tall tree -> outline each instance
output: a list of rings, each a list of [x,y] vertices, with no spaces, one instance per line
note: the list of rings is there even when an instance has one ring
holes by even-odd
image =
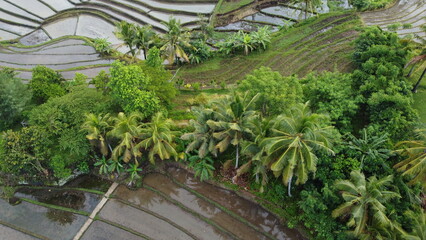
[[[166,119],[161,112],[157,112],[152,118],[150,122],[144,124],[140,132],[140,137],[141,141],[136,145],[136,148],[145,150],[148,154],[148,159],[153,165],[155,162],[155,157],[157,156],[162,160],[170,159],[172,157],[177,157],[177,153],[173,145],[175,137],[177,133],[171,130],[172,125],[172,121],[170,119]]]
[[[131,53],[132,56],[135,57],[137,51],[136,44],[135,44],[138,37],[137,28],[135,24],[124,21],[122,21],[116,23],[116,31],[114,32],[118,39],[122,40],[124,43],[129,49],[130,50],[126,53]]]
[[[185,29],[181,25],[180,20],[174,19],[176,18],[171,17],[168,22],[161,23],[167,28],[166,33],[162,37],[163,45],[160,49],[167,60],[168,60],[169,64],[173,64],[175,60],[177,61],[182,59],[188,62],[189,60],[187,55],[183,47],[185,46],[190,47],[190,33]]]
[[[152,26],[150,25],[145,25],[143,26],[137,26],[136,29],[136,37],[134,43],[136,48],[143,51],[144,55],[144,59],[147,59],[147,54],[152,45],[153,47],[155,36],[156,38],[156,33],[152,30]]]
[[[398,163],[393,167],[399,171],[403,171],[403,175],[413,176],[413,179],[409,182],[412,184],[420,182],[426,190],[426,138],[424,130],[419,130],[420,136],[418,140],[404,141],[397,143],[395,147],[397,148],[396,152],[407,158],[402,161]]]
[[[224,152],[231,145],[235,146],[236,152],[235,168],[238,168],[239,164],[240,150],[240,145],[243,140],[252,134],[251,130],[248,126],[248,122],[257,112],[253,110],[256,101],[259,95],[255,95],[254,97],[250,98],[248,94],[241,96],[235,93],[233,95],[220,99],[212,105],[216,120],[208,120],[207,123],[210,128],[214,131],[213,136],[215,138],[219,141],[215,147],[221,152]]]
[[[331,149],[332,132],[333,128],[328,124],[328,119],[325,115],[312,113],[309,108],[308,103],[295,105],[287,115],[281,115],[277,117],[272,128],[272,136],[264,139],[262,143],[265,147],[265,150],[268,155],[268,164],[270,164],[271,169],[276,177],[282,175],[283,182],[288,188],[288,193],[291,197],[291,184],[293,176],[297,177],[296,184],[304,184],[308,179],[308,173],[316,171],[317,160],[316,151],[319,150],[324,151],[330,154],[335,154]]]
[[[364,174],[359,171],[352,171],[350,180],[338,180],[335,184],[336,189],[340,190],[343,198],[345,202],[331,212],[333,217],[346,216],[350,216],[349,220],[346,224],[350,227],[354,227],[353,234],[357,237],[361,237],[364,239],[372,239],[368,237],[373,234],[378,235],[382,235],[381,230],[391,229],[396,227],[388,217],[386,211],[385,203],[394,198],[401,197],[398,193],[392,191],[386,188],[391,185],[393,180],[393,174],[380,179],[377,179],[374,175],[366,180]]]

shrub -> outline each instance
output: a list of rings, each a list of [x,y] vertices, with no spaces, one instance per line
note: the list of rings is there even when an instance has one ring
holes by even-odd
[[[157,68],[162,67],[163,61],[160,56],[160,50],[156,47],[154,46],[153,48],[149,49],[146,60],[146,65],[152,67]]]
[[[201,84],[197,82],[195,83],[194,84],[193,82],[192,87],[194,91],[199,91],[201,86]]]
[[[206,42],[201,40],[197,40],[191,42],[192,47],[190,47],[185,51],[188,52],[189,58],[191,64],[198,64],[203,62],[210,58],[212,54],[211,53],[210,47],[205,43]]]
[[[111,42],[110,42],[105,38],[97,38],[93,41],[92,45],[99,54],[103,56],[107,56],[111,54],[112,52]]]
[[[99,72],[97,76],[94,77],[90,83],[95,85],[96,89],[103,91],[105,93],[107,93],[109,91],[108,84],[110,80],[110,75],[103,70]]]
[[[252,51],[262,49],[266,49],[271,41],[271,31],[266,26],[259,29],[256,32],[246,33],[241,30],[239,32],[229,35],[228,38],[223,41],[218,42],[215,46],[218,48],[219,53],[226,55],[232,54],[233,53],[242,52],[246,55]]]

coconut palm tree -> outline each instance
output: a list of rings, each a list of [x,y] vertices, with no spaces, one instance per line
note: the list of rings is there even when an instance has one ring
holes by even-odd
[[[147,55],[148,51],[154,43],[154,41],[156,34],[152,29],[152,25],[146,25],[142,26],[138,26],[136,29],[136,37],[134,43],[136,48],[140,50],[143,50],[144,55],[144,59],[147,59]]]
[[[102,114],[96,115],[91,113],[86,115],[86,120],[82,125],[82,129],[88,132],[88,136],[87,134],[86,137],[88,140],[96,142],[99,146],[100,151],[103,156],[107,156],[108,154],[108,145],[111,150],[111,148],[106,139],[106,135],[109,130],[111,129],[110,122],[110,118],[109,114],[103,115]]]
[[[209,153],[216,157],[217,157],[218,149],[216,148],[217,140],[213,136],[213,131],[207,124],[207,120],[214,120],[214,114],[213,110],[209,108],[199,107],[193,107],[192,111],[196,119],[194,120],[190,120],[190,124],[194,129],[194,131],[190,133],[187,133],[181,136],[181,140],[190,140],[191,142],[187,145],[186,152],[187,154],[194,151],[198,151],[198,156],[202,159],[208,155]]]
[[[235,168],[238,168],[239,162],[239,157],[240,145],[243,140],[252,134],[252,132],[248,126],[248,122],[250,118],[256,115],[256,111],[253,110],[259,94],[255,95],[253,98],[249,98],[247,93],[242,97],[235,93],[231,96],[228,96],[217,101],[211,105],[215,115],[215,120],[208,120],[207,125],[214,131],[213,136],[215,138],[219,141],[215,147],[221,152],[226,151],[230,145],[235,146],[236,152]]]
[[[383,204],[394,198],[401,197],[398,193],[388,190],[387,187],[391,185],[393,180],[393,174],[380,179],[377,179],[374,175],[366,180],[364,174],[358,170],[356,171],[352,171],[350,180],[337,180],[335,184],[336,189],[340,191],[345,202],[332,211],[332,216],[335,218],[342,216],[351,216],[346,224],[354,229],[352,233],[357,237],[360,237],[364,239],[369,239],[372,235],[377,236],[378,234],[383,235],[383,231],[388,233],[386,235],[390,235],[389,231],[384,231],[385,230],[393,229],[397,226],[391,222],[386,213],[386,208]]]
[[[178,155],[173,145],[173,140],[177,133],[171,130],[172,122],[170,119],[165,119],[162,113],[158,111],[152,118],[151,122],[145,123],[142,128],[140,132],[140,137],[142,140],[136,146],[137,149],[142,149],[148,152],[148,158],[151,163],[155,165],[155,156],[157,156],[162,160],[169,159]]]
[[[426,239],[426,213],[424,209],[422,209],[418,211],[420,212],[414,212],[410,211],[405,214],[409,217],[409,218],[413,220],[413,224],[410,226],[412,230],[410,233],[402,237],[407,240],[422,240]]]
[[[266,185],[268,181],[268,173],[267,156],[265,151],[265,147],[260,144],[269,133],[271,128],[272,123],[270,119],[263,118],[258,115],[251,119],[249,123],[255,137],[254,139],[250,140],[244,141],[242,145],[242,155],[249,159],[248,162],[241,166],[237,171],[237,177],[251,170],[257,184],[260,184],[260,192],[263,192]]]
[[[407,141],[403,141],[396,144],[396,152],[407,158],[393,166],[399,171],[402,171],[404,176],[405,175],[413,176],[413,179],[408,183],[413,184],[418,182],[422,183],[424,189],[426,189],[426,141],[425,130],[417,130],[420,136],[419,140]]]
[[[112,130],[108,134],[113,137],[119,139],[119,143],[112,152],[112,158],[118,162],[119,157],[122,157],[124,162],[127,163],[132,159],[138,164],[137,158],[141,156],[140,151],[135,147],[138,142],[138,139],[141,131],[140,126],[140,122],[143,118],[143,115],[137,112],[131,113],[128,117],[125,113],[121,112],[116,116],[111,119],[114,124]]]
[[[167,28],[166,33],[162,37],[163,45],[160,49],[167,60],[168,60],[169,64],[173,64],[173,62],[182,59],[188,62],[189,60],[187,55],[183,47],[191,47],[190,43],[190,33],[186,29],[182,28],[180,21],[175,19],[176,18],[171,17],[168,22],[161,23]]]
[[[130,53],[133,57],[136,55],[137,49],[135,45],[135,40],[138,38],[136,29],[137,27],[135,24],[124,21],[122,21],[116,23],[116,31],[114,32],[118,39],[122,40],[124,43],[129,49],[130,50],[126,53]]]
[[[288,188],[288,193],[291,197],[291,184],[293,176],[297,177],[296,185],[305,183],[308,179],[308,173],[316,171],[317,158],[316,151],[320,150],[330,154],[334,154],[330,147],[331,147],[332,132],[333,128],[327,124],[328,119],[325,115],[312,113],[309,108],[308,103],[295,105],[287,115],[281,115],[277,117],[272,128],[272,136],[264,139],[262,143],[268,156],[267,162],[276,177],[282,175],[283,182]]]

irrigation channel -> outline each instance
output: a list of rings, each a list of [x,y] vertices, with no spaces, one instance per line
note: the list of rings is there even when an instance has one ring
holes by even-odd
[[[272,214],[250,200],[239,196],[235,192],[197,180],[193,175],[185,170],[173,166],[168,168],[162,173],[151,173],[145,176],[143,182],[143,187],[136,190],[130,190],[124,185],[120,185],[92,176],[81,176],[61,187],[45,187],[23,186],[16,191],[15,196],[22,202],[14,206],[0,199],[0,239],[4,240],[27,239],[50,239],[54,240],[77,239],[91,240],[96,239],[207,239],[304,239],[296,230],[285,227],[281,221]]]

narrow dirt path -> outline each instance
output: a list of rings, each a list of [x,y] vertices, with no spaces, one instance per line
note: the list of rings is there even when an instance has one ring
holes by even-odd
[[[118,186],[118,183],[114,182],[106,193],[103,198],[92,212],[88,219],[82,227],[77,233],[73,240],[78,240],[82,237],[84,233],[89,227],[98,213],[108,201],[110,196],[115,190]]]

